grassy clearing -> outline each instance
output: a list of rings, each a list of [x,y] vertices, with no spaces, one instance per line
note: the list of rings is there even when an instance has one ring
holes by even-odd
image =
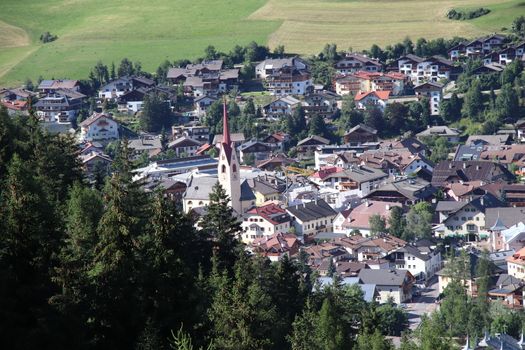
[[[498,31],[503,27],[509,27],[513,19],[520,14],[525,14],[525,1],[509,0],[388,0],[370,1],[364,0],[342,1],[304,0],[269,0],[267,4],[253,14],[250,18],[255,19],[280,20],[284,22],[279,29],[270,36],[269,41],[271,47],[284,43],[287,50],[303,53],[318,53],[327,42],[335,42],[341,48],[365,49],[376,43],[383,46],[401,41],[408,35],[414,40],[420,37],[430,38],[460,36],[470,37],[494,31]],[[485,7],[493,10],[490,14],[471,21],[455,21],[447,19],[445,15],[452,8],[476,8]]]
[[[90,68],[99,60],[108,63],[127,57],[135,61],[140,61],[146,70],[153,71],[165,58],[170,60],[200,56],[207,45],[213,44],[218,49],[229,50],[236,44],[246,44],[252,40],[262,43],[266,42],[268,35],[279,27],[279,21],[253,21],[246,18],[264,4],[266,0],[226,0],[220,1],[198,0],[154,0],[146,2],[141,0],[40,0],[3,0],[0,20],[24,29],[34,46],[38,48],[26,59],[19,50],[7,49],[0,36],[0,66],[8,65],[7,61],[2,59],[3,55],[12,57],[18,55],[21,61],[0,75],[0,85],[19,82],[28,77],[35,79],[39,76],[84,78]],[[39,35],[46,31],[59,36],[57,41],[43,45],[38,42]]]
[[[525,13],[525,1],[521,0],[227,0],[220,1],[198,0],[56,0],[3,0],[0,15],[0,86],[20,83],[27,78],[54,77],[84,78],[90,68],[99,60],[109,64],[124,57],[141,62],[145,70],[152,71],[165,59],[194,58],[202,55],[204,47],[211,44],[221,50],[229,50],[236,44],[246,44],[253,40],[273,46],[284,44],[287,50],[303,54],[318,53],[326,43],[336,42],[340,48],[364,49],[374,43],[385,45],[400,41],[406,36],[427,38],[461,36],[470,37],[500,30],[503,26],[508,28],[515,17]],[[450,8],[470,8],[486,7],[492,10],[490,14],[470,21],[449,21],[445,15]],[[57,41],[43,45],[37,39],[45,30],[59,36]]]

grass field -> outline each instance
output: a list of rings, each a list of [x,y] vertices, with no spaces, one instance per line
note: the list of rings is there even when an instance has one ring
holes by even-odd
[[[414,40],[421,36],[427,38],[461,36],[470,37],[500,30],[504,26],[508,28],[515,17],[525,13],[525,1],[521,0],[224,0],[218,1],[198,0],[3,0],[0,12],[0,86],[23,82],[26,78],[55,77],[85,78],[90,67],[100,60],[108,64],[124,57],[141,62],[145,70],[152,71],[165,59],[193,58],[201,55],[208,44],[227,51],[236,44],[245,44],[252,40],[274,46],[284,43],[286,50],[303,54],[318,53],[326,43],[336,42],[340,48],[364,49],[374,43],[385,45],[399,41],[408,35]],[[490,14],[471,21],[454,21],[444,18],[449,8],[474,8],[480,6],[491,8]],[[60,36],[57,41],[42,45],[38,39],[45,30]]]

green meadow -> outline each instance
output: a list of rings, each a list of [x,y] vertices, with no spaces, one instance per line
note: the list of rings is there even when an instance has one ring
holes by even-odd
[[[273,47],[282,44],[290,51],[302,54],[318,53],[326,43],[336,42],[340,48],[364,49],[374,43],[385,45],[399,41],[408,35],[414,40],[420,37],[430,38],[460,36],[470,37],[501,31],[502,27],[509,27],[516,16],[525,14],[525,1],[509,0],[223,0],[217,1],[197,0],[3,0],[0,12],[0,86],[18,84],[28,78],[35,80],[40,76],[47,78],[85,78],[90,68],[99,60],[107,64],[119,61],[124,57],[141,62],[144,70],[153,71],[166,59],[194,58],[201,56],[205,47],[211,44],[220,50],[228,51],[236,44],[244,45],[253,40]],[[475,8],[482,6],[492,9],[492,13],[470,21],[449,21],[444,14],[451,8]],[[39,36],[47,31],[58,36],[58,40],[45,44],[40,43]]]

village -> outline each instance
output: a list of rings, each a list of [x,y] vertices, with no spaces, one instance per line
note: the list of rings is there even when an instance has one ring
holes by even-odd
[[[525,121],[523,113],[499,116],[496,123],[489,118],[477,119],[466,106],[477,96],[495,106],[508,106],[508,90],[518,99],[525,95],[518,83],[490,85],[517,70],[520,77],[525,56],[525,43],[510,42],[506,36],[496,34],[459,43],[447,49],[448,57],[404,52],[394,59],[382,60],[367,53],[343,52],[330,62],[330,84],[315,82],[319,76],[306,58],[282,55],[252,63],[249,80],[245,68],[215,58],[166,69],[162,78],[136,74],[109,77],[94,92],[86,92],[81,81],[66,79],[43,79],[33,86],[0,88],[0,104],[11,116],[35,114],[45,131],[74,136],[85,175],[94,186],[100,186],[112,170],[117,142],[125,142],[135,163],[134,180],[148,192],[161,191],[194,220],[197,229],[207,209],[214,184],[220,182],[243,229],[239,237],[248,252],[277,262],[284,257],[305,259],[316,274],[319,285],[331,285],[336,277],[343,285],[359,285],[367,302],[392,303],[408,313],[410,329],[417,328],[422,316],[436,310],[454,271],[447,264],[457,256],[466,257],[468,273],[462,278],[470,297],[477,297],[477,262],[488,257],[492,267],[488,295],[491,303],[499,303],[512,310],[525,309],[525,183]],[[148,113],[155,116],[155,109],[169,113],[170,121],[160,121],[163,127],[137,128],[133,121]],[[501,344],[488,336],[479,341],[485,347],[499,349]],[[476,91],[460,88],[467,78],[480,81]],[[456,124],[462,113],[483,128]],[[521,349],[524,342],[507,336],[508,349]],[[414,115],[419,122],[397,121]],[[463,109],[456,107],[457,100],[463,100]],[[488,112],[479,106],[478,116]]]

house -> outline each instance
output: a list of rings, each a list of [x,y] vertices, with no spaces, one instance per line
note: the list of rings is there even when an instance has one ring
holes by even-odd
[[[195,109],[197,116],[204,116],[209,108],[213,103],[217,101],[217,98],[212,96],[207,96],[203,95],[194,99],[194,103]]]
[[[186,179],[181,179],[176,177],[170,178],[163,177],[161,178],[153,178],[149,177],[145,179],[144,188],[145,192],[153,192],[159,190],[162,192],[164,197],[169,199],[178,205],[182,206],[182,202],[184,194],[187,188]]]
[[[486,223],[486,209],[500,207],[503,205],[500,200],[488,193],[476,198],[472,198],[468,201],[439,201],[436,207],[436,211],[439,215],[439,221],[442,226],[437,232],[442,236],[459,235],[464,236],[469,241],[477,241],[479,238],[488,236],[487,232],[489,228]]]
[[[240,159],[240,163],[247,163],[254,164],[260,161],[268,159],[272,151],[273,150],[271,146],[260,141],[253,140],[242,144],[238,147]],[[249,158],[253,157],[253,161]]]
[[[339,233],[345,233],[349,235],[353,232],[357,231],[364,236],[369,236],[371,233],[370,222],[370,218],[375,215],[379,215],[387,221],[387,227],[391,208],[395,206],[401,207],[401,204],[397,203],[374,201],[367,200],[348,213],[348,215],[341,225],[339,221],[333,227],[334,232]]]
[[[201,145],[200,142],[186,136],[182,136],[168,143],[167,147],[175,152],[176,157],[190,157],[195,156],[198,149]]]
[[[288,157],[281,153],[273,156],[265,160],[256,163],[257,168],[268,171],[277,171],[282,170],[295,163],[295,160]]]
[[[482,66],[475,68],[472,72],[473,75],[478,75],[476,76],[482,75],[495,74],[499,74],[503,71],[505,67],[496,62],[488,63],[485,62]]]
[[[367,302],[367,303],[371,303],[375,302],[378,295],[376,291],[376,286],[372,284],[361,284],[358,277],[347,277],[341,274],[342,278],[338,281],[341,285],[345,286],[349,286],[356,285],[362,290],[363,294],[363,300]],[[330,277],[319,277],[318,282],[323,286],[329,286],[334,283],[334,279]]]
[[[331,243],[327,242],[314,245],[310,245],[303,249],[309,259],[308,263],[312,268],[314,270],[318,270],[319,267],[326,263],[331,261],[335,264],[340,261],[348,261],[350,258],[350,254],[342,247],[338,245]]]
[[[361,282],[365,284],[372,284],[376,285],[376,290],[378,294],[375,301],[382,303],[386,303],[393,299],[393,303],[400,304],[409,301],[412,297],[412,290],[415,280],[411,273],[407,270],[381,269],[362,269],[359,274],[358,277]]]
[[[259,63],[255,68],[255,75],[257,79],[265,79],[274,74],[278,73],[285,68],[293,67],[294,68],[301,71],[305,71],[308,70],[308,66],[305,61],[298,57],[290,57],[292,58],[274,59],[267,59]]]
[[[160,137],[156,137],[149,135],[143,135],[137,139],[133,139],[128,141],[128,147],[132,152],[134,158],[138,158],[142,153],[147,153],[149,158],[156,156],[162,152],[162,143]]]
[[[398,248],[385,257],[385,259],[390,260],[396,269],[406,269],[414,276],[416,280],[424,282],[427,281],[434,276],[437,271],[441,270],[442,264],[441,253],[436,249],[431,250],[421,249],[414,245],[406,245],[406,246]]]
[[[353,73],[358,71],[373,72],[378,72],[382,70],[382,65],[378,60],[371,58],[359,53],[346,53],[345,56],[335,63],[334,68],[338,74],[344,74]]]
[[[89,178],[94,178],[98,172],[103,177],[111,172],[111,168],[112,160],[109,156],[103,153],[99,152],[90,152],[92,153],[80,155],[80,157],[84,171],[86,172]]]
[[[525,246],[525,209],[521,207],[516,208],[510,207],[498,207],[494,208],[487,208],[485,215],[486,215],[486,225],[490,233],[490,241],[492,249],[496,251],[513,249],[516,251]]]
[[[53,90],[53,92],[41,97],[33,106],[36,111],[37,116],[44,121],[50,121],[58,123],[69,123],[72,121],[76,120],[78,113],[82,107],[83,102],[86,96],[75,90],[59,90]]]
[[[392,140],[382,140],[380,144],[380,148],[390,150],[405,149],[412,154],[420,154],[428,156],[428,149],[426,145],[416,138],[412,137],[405,138]]]
[[[452,183],[476,181],[481,181],[488,183],[499,181],[504,182],[512,182],[516,177],[508,171],[506,167],[502,164],[486,161],[443,161],[435,165],[432,176],[432,186],[441,187],[446,183]]]
[[[371,108],[377,108],[384,111],[391,92],[389,91],[370,91],[368,92],[360,92],[356,95],[354,99],[356,103],[356,107],[359,109],[364,110]]]
[[[373,201],[397,203],[407,206],[415,204],[422,201],[430,201],[433,197],[437,189],[430,184],[429,182],[419,178],[404,178],[400,179],[397,179],[378,185],[378,188],[374,189],[367,195],[363,198]]]
[[[440,105],[442,98],[443,93],[442,92],[443,88],[443,84],[435,82],[424,82],[414,87],[414,91],[417,97],[425,97],[429,99],[429,106],[431,115],[435,116],[440,114]]]
[[[29,115],[29,104],[30,102],[36,94],[34,92],[26,90],[22,88],[17,88],[11,89],[0,90],[0,105],[6,108],[9,115]]]
[[[445,137],[448,142],[455,143],[459,142],[460,136],[460,131],[456,129],[445,126],[428,126],[425,130],[415,135],[420,140],[425,137]]]
[[[155,86],[155,81],[151,79],[144,77],[138,77],[134,76],[130,77],[126,76],[125,77],[121,77],[109,82],[101,87],[98,92],[98,98],[103,99],[115,100],[123,95],[128,92],[134,90],[141,88],[151,88]]]
[[[249,248],[256,254],[267,258],[271,261],[274,262],[278,261],[285,256],[291,257],[298,254],[301,243],[295,234],[287,233],[283,233],[279,232],[272,235],[255,239]]]
[[[516,131],[517,133],[517,137],[516,141],[523,143],[525,143],[525,119],[519,119],[515,124]]]
[[[499,302],[505,306],[510,308],[523,309],[523,290],[524,284],[522,280],[513,276],[509,274],[501,274],[498,278],[495,283],[492,287],[488,292],[488,297],[491,302]]]
[[[452,47],[448,50],[448,54],[451,61],[457,61],[465,55],[466,51],[466,44],[468,44],[464,42],[460,42],[460,43]]]
[[[301,204],[287,207],[286,210],[292,218],[292,223],[298,236],[302,236],[306,239],[320,232],[326,232],[331,230],[334,218],[336,217],[337,213],[325,200],[316,200],[315,201],[305,202]]]
[[[190,96],[197,97],[211,95],[215,96],[219,93],[223,93],[237,86],[239,71],[238,69],[227,69],[223,68],[223,60],[205,60],[197,64],[189,64],[184,67],[180,67],[170,68],[167,73],[167,79],[174,85],[178,85],[182,84],[185,94]]]
[[[93,115],[80,123],[80,136],[79,138],[81,142],[102,141],[109,141],[114,140],[119,138],[119,134],[120,130],[119,124],[109,115],[102,113],[94,113]]]
[[[336,167],[330,167],[322,168],[309,177],[311,181],[320,186],[324,186],[340,190],[352,191],[352,194],[355,194],[361,197],[365,196],[378,186],[380,182],[386,179],[389,176],[381,170],[359,165],[360,166],[352,166],[348,169],[344,169]]]
[[[401,95],[405,89],[405,83],[408,77],[403,74],[396,72],[389,72],[385,73],[375,72],[376,73],[359,71],[336,79],[336,93],[337,91],[337,85],[339,81],[339,89],[340,95],[349,95],[347,94],[355,95],[355,91],[367,92],[374,91],[389,91],[393,95]],[[353,84],[358,81],[359,86]]]
[[[292,96],[286,95],[278,98],[264,106],[263,105],[263,110],[266,117],[270,119],[278,119],[287,116],[291,116],[296,108],[301,105],[301,101]]]
[[[273,201],[280,201],[282,198],[282,194],[285,189],[285,183],[279,183],[277,179],[274,183],[267,177],[259,176],[248,180],[248,182],[255,196],[256,200],[256,205],[261,206],[268,202]]]
[[[388,234],[379,234],[374,237],[367,237],[364,241],[360,240],[355,245],[353,248],[353,256],[357,258],[357,261],[364,262],[373,269],[390,269],[390,261],[385,259],[386,256],[397,249],[397,248],[405,246],[407,242],[401,239]]]
[[[514,277],[522,280],[525,279],[525,248],[522,248],[510,257],[507,258],[508,274]]]
[[[377,130],[363,124],[360,124],[355,126],[345,133],[344,138],[344,143],[352,145],[358,145],[369,142],[376,142],[378,139]]]
[[[303,106],[306,116],[310,118],[315,115],[317,115],[323,118],[332,118],[338,110],[337,103],[340,98],[337,94],[329,91],[324,90],[307,94],[304,99]]]
[[[500,134],[496,135],[470,135],[465,142],[465,145],[492,145],[496,146],[507,145],[512,141],[511,135],[507,134]]]
[[[244,213],[241,224],[242,232],[240,233],[241,239],[244,243],[248,244],[259,238],[271,236],[277,233],[288,233],[290,228],[291,218],[285,210],[273,203],[268,204],[250,209]]]
[[[299,141],[297,144],[297,148],[298,152],[303,154],[313,153],[317,146],[322,145],[329,145],[330,141],[320,136],[316,135],[311,135],[304,139]]]
[[[343,278],[352,276],[353,277],[357,277],[359,273],[362,269],[369,268],[367,264],[359,262],[351,261],[338,261],[334,263],[331,263],[330,260],[324,260],[316,269],[320,276],[328,276],[332,267],[335,267],[335,274]]]
[[[186,136],[200,142],[209,142],[210,134],[210,129],[208,126],[200,125],[172,125],[172,135],[173,139],[180,138],[178,137]]]
[[[361,78],[353,74],[346,75],[335,77],[335,91],[337,95],[343,96],[347,95],[354,96],[358,94],[361,90]]]
[[[146,94],[146,91],[142,89],[138,89],[136,90],[132,90],[124,93],[117,98],[117,104],[119,112],[128,113],[136,113],[142,109],[144,98]]]
[[[275,150],[281,151],[281,152],[285,151],[285,147],[287,142],[290,140],[290,136],[287,134],[281,131],[279,131],[267,136],[261,140],[263,142],[267,144],[268,144]]]
[[[41,94],[45,95],[48,94],[52,94],[60,90],[70,90],[78,92],[80,91],[80,84],[78,80],[63,80],[59,79],[57,80],[42,80],[38,86],[37,91]]]
[[[389,68],[389,70],[395,70],[409,77],[410,80],[415,84],[419,84],[427,81],[434,82],[438,82],[445,79],[448,80],[455,79],[458,74],[457,69],[452,62],[440,56],[426,57],[426,58],[411,54],[407,54],[394,62]]]
[[[268,59],[258,64],[255,68],[256,78],[261,79],[265,81],[266,89],[273,95],[279,96],[291,94],[296,95],[304,95],[313,89],[313,85],[311,77],[309,73],[307,64],[301,59],[296,56],[291,58],[277,59]]]

